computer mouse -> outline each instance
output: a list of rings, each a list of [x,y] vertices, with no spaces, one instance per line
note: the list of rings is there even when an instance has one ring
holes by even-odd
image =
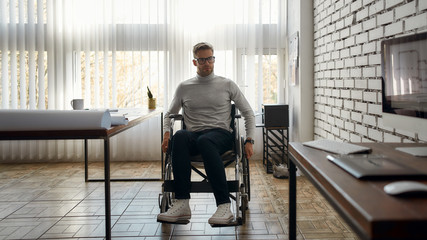
[[[421,182],[411,181],[397,181],[388,184],[384,186],[384,190],[387,194],[392,195],[403,195],[412,194],[423,193],[427,193],[427,184],[419,183]]]

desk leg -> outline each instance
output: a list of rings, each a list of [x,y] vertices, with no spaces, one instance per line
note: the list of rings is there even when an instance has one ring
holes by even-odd
[[[88,179],[88,139],[84,139],[84,150],[85,166],[85,182],[86,182],[90,181]]]
[[[104,139],[104,171],[105,203],[105,221],[106,239],[109,240],[111,239],[111,203],[110,182],[110,149],[109,138],[105,138],[107,139]]]
[[[295,240],[296,238],[296,167],[293,161],[289,159],[289,239],[291,240]]]

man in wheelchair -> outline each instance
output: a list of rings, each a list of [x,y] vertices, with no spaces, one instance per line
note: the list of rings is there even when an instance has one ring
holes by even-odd
[[[231,80],[214,74],[214,50],[211,44],[203,42],[196,44],[193,48],[193,65],[197,67],[197,76],[181,83],[177,88],[170,106],[164,117],[164,134],[162,149],[164,153],[170,148],[172,159],[172,170],[174,178],[175,200],[174,204],[165,212],[158,214],[157,221],[173,223],[187,221],[191,218],[191,212],[189,204],[191,183],[191,167],[190,156],[201,154],[205,170],[216,200],[217,210],[209,220],[208,223],[221,225],[230,223],[234,218],[230,208],[231,203],[224,166],[220,155],[232,148],[233,138],[230,127],[231,115],[231,100],[244,116],[246,136],[244,151],[248,160],[253,154],[253,138],[255,130],[255,124],[254,113],[239,87]],[[183,108],[183,117],[186,128],[178,131],[174,134],[169,144],[171,122],[170,115],[177,114]]]

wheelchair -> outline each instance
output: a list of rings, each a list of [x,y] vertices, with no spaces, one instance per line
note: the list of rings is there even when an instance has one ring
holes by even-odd
[[[233,103],[231,109],[231,119],[230,126],[234,137],[232,149],[227,151],[221,155],[222,160],[225,168],[230,167],[234,167],[234,180],[227,179],[230,198],[234,200],[235,203],[234,220],[226,226],[233,226],[245,224],[246,219],[246,211],[248,208],[248,203],[250,200],[250,186],[249,163],[244,153],[244,141],[243,136],[239,136],[239,123],[238,121],[241,117]],[[171,141],[170,139],[168,149],[165,155],[164,168],[164,181],[162,185],[162,191],[159,195],[159,207],[161,213],[165,212],[171,207],[174,196],[174,190],[171,153]],[[203,169],[203,160],[201,155],[191,156],[191,169],[200,176],[202,180],[200,181],[193,181],[192,179],[190,193],[212,193],[213,191],[211,187],[206,174],[199,169]],[[181,129],[185,129],[184,120],[182,114],[170,115],[171,123],[170,136],[173,136],[173,130],[176,121],[181,121]]]

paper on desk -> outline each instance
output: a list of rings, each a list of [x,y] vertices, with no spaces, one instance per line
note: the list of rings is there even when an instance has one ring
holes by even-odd
[[[103,129],[107,129],[111,127],[111,117],[109,111],[97,111],[75,110],[20,110],[15,109],[11,110],[0,110],[0,131],[20,131],[43,130],[84,130]]]

